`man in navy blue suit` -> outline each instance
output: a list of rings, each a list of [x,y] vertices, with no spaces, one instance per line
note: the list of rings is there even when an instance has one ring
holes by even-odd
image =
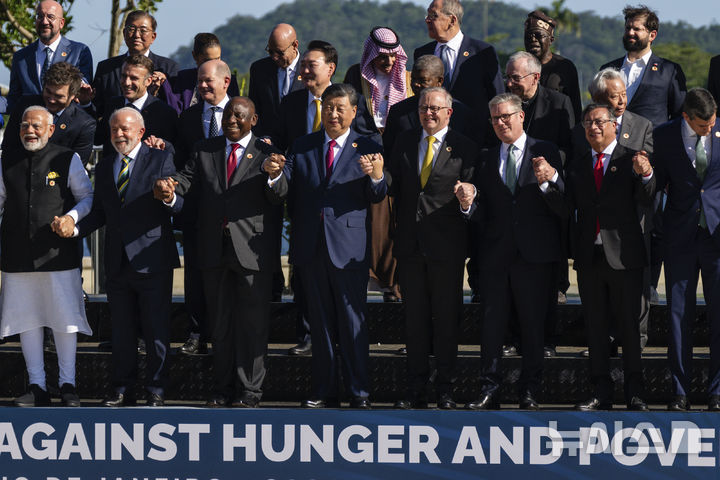
[[[165,151],[150,148],[141,142],[144,131],[143,117],[131,106],[114,111],[110,118],[111,141],[117,155],[108,154],[96,167],[95,196],[91,213],[78,224],[78,233],[84,237],[101,226],[106,225],[105,252],[106,286],[112,326],[112,379],[113,389],[102,404],[109,407],[116,407],[135,404],[136,399],[134,387],[137,379],[137,336],[142,333],[147,348],[146,373],[147,405],[152,406],[163,406],[169,359],[169,339],[173,269],[180,265],[169,215],[181,209],[184,200],[179,195],[171,207],[165,206],[153,198],[153,185],[158,178],[165,178],[175,173],[172,155]]]
[[[496,53],[493,46],[485,42],[465,36],[461,30],[463,8],[459,0],[434,0],[428,8],[425,20],[428,30],[428,36],[434,40],[414,50],[414,60],[425,54],[433,54],[441,58],[445,67],[445,80],[442,85],[455,99],[464,103],[477,112],[478,118],[482,120],[489,118],[488,102],[496,95],[505,91]],[[478,144],[482,145],[487,141],[495,142],[490,126],[486,124],[483,131],[478,133],[475,138]]]
[[[353,87],[346,84],[333,84],[323,91],[321,111],[323,128],[296,141],[285,163],[281,161],[266,169],[273,182],[287,182],[289,186],[288,201],[294,205],[291,212],[290,262],[296,267],[305,291],[313,345],[311,398],[302,403],[305,408],[319,408],[338,405],[337,357],[340,353],[345,385],[351,396],[350,408],[370,408],[368,368],[368,334],[366,322],[366,292],[369,273],[369,244],[367,222],[368,209],[371,202],[377,203],[384,198],[387,188],[383,174],[383,161],[381,155],[371,155],[381,151],[381,146],[349,128],[357,112],[358,96]]]
[[[708,397],[710,411],[720,411],[720,309],[720,231],[717,227],[720,223],[720,129],[716,123],[717,103],[706,89],[694,88],[687,93],[682,109],[682,117],[656,128],[654,132],[654,157],[658,172],[658,188],[667,187],[667,201],[664,213],[665,239],[665,275],[671,324],[668,354],[675,396],[668,406],[668,410],[681,411],[689,409],[688,395],[691,387],[692,329],[696,316],[696,294],[698,275],[702,274],[703,288],[711,334]]]
[[[60,4],[51,0],[44,0],[39,3],[36,10],[35,25],[38,39],[26,47],[16,52],[13,56],[8,98],[8,112],[12,109],[21,95],[36,95],[41,93],[44,76],[50,65],[60,62],[66,62],[77,66],[84,76],[83,80],[87,85],[93,80],[92,71],[93,65],[91,52],[87,46],[81,43],[72,41],[62,36],[60,32],[65,23],[63,11]]]

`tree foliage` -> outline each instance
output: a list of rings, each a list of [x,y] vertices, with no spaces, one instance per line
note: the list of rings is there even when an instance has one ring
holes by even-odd
[[[14,52],[30,44],[36,37],[34,16],[38,0],[0,0],[0,58],[6,66],[10,68]],[[68,13],[73,4],[74,0],[58,0],[65,12],[65,25],[62,31],[63,35],[72,29],[71,23],[72,18]]]

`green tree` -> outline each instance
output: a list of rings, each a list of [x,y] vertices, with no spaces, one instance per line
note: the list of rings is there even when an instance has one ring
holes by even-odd
[[[705,87],[707,82],[709,66],[712,55],[694,44],[684,42],[679,44],[673,43],[666,43],[657,45],[653,45],[653,53],[659,56],[675,62],[681,65],[686,77],[688,89],[695,87]]]
[[[0,0],[0,58],[7,67],[11,67],[13,53],[29,44],[36,39],[34,16],[38,0]],[[63,35],[72,29],[71,24],[72,17],[68,13],[73,4],[74,0],[58,0],[65,13],[65,25],[62,31]]]
[[[576,37],[581,37],[581,25],[579,16],[564,6],[566,0],[553,0],[550,7],[541,7],[541,10],[556,21],[557,25],[557,30],[560,34],[561,32],[570,33],[575,32]]]

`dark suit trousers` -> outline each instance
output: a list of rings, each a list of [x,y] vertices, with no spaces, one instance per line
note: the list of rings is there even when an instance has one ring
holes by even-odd
[[[482,331],[481,358],[481,392],[492,394],[500,387],[501,381],[500,361],[502,357],[502,346],[512,312],[516,312],[520,327],[520,344],[522,351],[522,367],[519,385],[521,393],[528,392],[535,396],[539,393],[542,381],[543,349],[543,333],[548,301],[547,287],[554,281],[552,263],[531,263],[524,260],[520,255],[516,255],[509,268],[503,271],[484,271],[485,309]]]
[[[246,269],[239,263],[229,236],[224,236],[221,267],[203,270],[208,326],[213,346],[213,364],[216,393],[231,399],[240,393],[253,396],[259,400],[262,394],[262,386],[266,373],[266,359],[269,330],[269,311],[271,292],[272,272],[262,272]],[[239,382],[239,393],[235,387],[235,377]]]
[[[720,395],[720,248],[714,243],[707,230],[699,228],[692,252],[668,252],[665,259],[665,273],[668,303],[671,323],[668,354],[673,381],[674,393],[680,395],[689,395],[693,376],[692,367],[692,328],[696,318],[696,296],[698,276],[701,271],[707,316],[710,326],[710,358],[708,395]]]
[[[462,302],[462,288],[464,261],[430,260],[420,254],[401,258],[399,262],[400,283],[405,307],[405,327],[407,351],[408,391],[409,398],[425,398],[425,389],[430,376],[429,354],[434,353],[436,359],[437,375],[435,382],[437,395],[450,394],[455,376],[458,344],[458,332]]]
[[[113,384],[117,391],[121,392],[133,388],[137,379],[137,337],[142,334],[146,345],[146,389],[154,393],[163,394],[168,370],[171,303],[173,270],[148,274],[135,272],[126,261],[121,271],[117,275],[108,276],[106,286],[111,318],[112,330],[111,338],[112,342]]]
[[[643,396],[643,373],[641,359],[639,320],[642,290],[643,268],[624,270],[615,270],[608,263],[600,245],[595,247],[592,267],[579,269],[577,273],[578,283],[586,325],[589,349],[590,373],[596,390],[595,395],[603,401],[612,401],[614,395],[613,382],[610,376],[610,346],[608,340],[614,318],[621,343],[624,374],[624,386],[626,403],[634,396]]]
[[[368,269],[339,269],[330,260],[324,238],[324,233],[321,229],[321,236],[316,254],[310,263],[297,268],[303,288],[311,331],[313,349],[312,360],[312,398],[323,399],[338,399],[338,355],[342,364],[342,371],[346,389],[353,397],[369,397],[369,387],[368,365],[369,359],[369,339],[366,321]],[[340,352],[336,352],[336,344],[340,346]]]
[[[392,212],[392,202],[391,198],[386,196],[381,202],[371,204],[369,210],[371,230],[370,263],[371,274],[378,281],[380,288],[391,288],[397,283],[396,274],[397,260],[393,257]]]
[[[185,306],[190,320],[190,333],[199,335],[202,342],[206,342],[209,334],[206,327],[205,322],[206,309],[202,270],[197,267],[197,248],[196,231],[194,226],[183,228],[184,279]]]

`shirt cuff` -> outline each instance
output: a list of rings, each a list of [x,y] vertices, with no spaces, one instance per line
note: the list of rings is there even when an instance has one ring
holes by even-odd
[[[79,236],[79,231],[77,227],[74,227],[72,237],[74,238]]]
[[[384,173],[383,175],[380,179],[376,180],[371,177],[370,176],[373,185],[377,185],[378,184],[384,180]]]
[[[281,177],[283,174],[283,172],[281,172],[278,176],[273,179],[271,179],[268,175],[268,179],[267,183],[269,187],[273,187]]]
[[[466,215],[469,214],[470,211],[472,207],[472,201],[470,205],[467,209],[463,210],[461,206],[460,208],[461,212],[462,213]],[[473,183],[474,192],[473,195],[473,202],[477,194],[477,189]]]
[[[175,205],[177,198],[177,197],[173,192],[173,197],[171,201],[172,202],[166,203],[168,202],[162,201],[162,202],[165,206],[172,207]]]
[[[542,193],[546,193],[547,190],[549,186],[549,182],[547,181],[539,185],[539,187],[542,192]],[[553,183],[557,183],[559,176],[557,169],[551,180]]]
[[[640,177],[642,178],[643,185],[644,184],[648,183],[653,176],[654,172],[654,169],[649,175]]]
[[[74,209],[69,211],[64,215],[67,215],[71,217],[73,219],[74,223],[77,223],[78,221],[78,214],[76,210]]]

